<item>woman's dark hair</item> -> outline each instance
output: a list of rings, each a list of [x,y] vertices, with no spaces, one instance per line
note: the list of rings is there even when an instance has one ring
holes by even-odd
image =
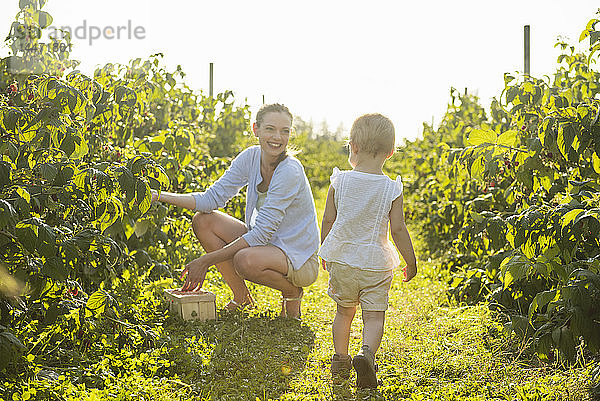
[[[293,117],[291,113],[288,108],[284,105],[278,103],[266,104],[262,106],[259,110],[256,115],[256,124],[259,128],[263,122],[264,117],[267,113],[274,112],[279,113],[283,113],[289,116],[291,122],[293,121]],[[274,168],[282,161],[288,156],[287,148],[281,153],[277,159],[273,164]]]

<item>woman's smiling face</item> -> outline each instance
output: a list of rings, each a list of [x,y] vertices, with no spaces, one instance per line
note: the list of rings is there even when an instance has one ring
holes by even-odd
[[[253,131],[258,138],[261,149],[264,155],[270,158],[276,158],[285,151],[288,143],[291,131],[291,120],[286,113],[278,112],[270,112],[265,114],[260,125],[254,124]]]

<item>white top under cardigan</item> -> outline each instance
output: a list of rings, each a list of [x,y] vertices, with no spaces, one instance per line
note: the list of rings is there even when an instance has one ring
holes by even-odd
[[[243,187],[247,185],[245,219],[248,232],[242,236],[250,246],[258,246],[270,244],[282,249],[290,260],[294,269],[298,269],[317,251],[319,244],[319,234],[315,207],[309,183],[300,162],[294,156],[289,156],[279,163],[274,172],[269,185],[267,195],[264,203],[252,220],[252,215],[256,208],[258,197],[257,187],[263,180],[260,171],[261,148],[257,145],[246,149],[233,159],[232,163],[222,176],[204,192],[193,193],[196,203],[195,211],[208,212],[223,207]],[[253,220],[255,224],[249,224]]]
[[[334,190],[334,201],[337,211],[337,215],[332,227],[320,249],[319,255],[328,262],[342,263],[365,270],[384,271],[398,267],[400,263],[398,252],[389,239],[389,215],[393,201],[402,194],[403,186],[400,175],[395,181],[387,176],[354,171],[342,171],[335,168],[330,180]]]

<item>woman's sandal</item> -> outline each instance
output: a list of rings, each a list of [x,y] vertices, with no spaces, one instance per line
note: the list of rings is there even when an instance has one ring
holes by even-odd
[[[288,316],[287,309],[287,302],[292,301],[301,301],[301,300],[303,296],[303,289],[304,288],[300,287],[300,292],[298,296],[296,297],[289,297],[291,298],[282,297],[282,309],[281,316],[284,317],[288,317],[299,320],[301,319],[301,307],[300,309],[297,317]]]
[[[254,302],[252,298],[249,298],[246,302],[240,303],[232,299],[229,302],[224,308],[226,311],[231,312],[240,311],[246,308],[252,308],[255,306]]]

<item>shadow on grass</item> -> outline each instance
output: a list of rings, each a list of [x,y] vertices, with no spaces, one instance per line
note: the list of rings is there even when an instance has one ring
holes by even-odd
[[[332,400],[337,401],[385,401],[387,399],[379,389],[362,389],[356,388],[354,378],[353,378],[343,382],[331,385],[331,390]]]
[[[248,400],[278,398],[290,389],[289,382],[299,375],[304,368],[308,357],[314,347],[315,335],[308,326],[297,320],[278,317],[273,311],[262,312],[236,313],[221,312],[217,320],[202,322],[190,322],[172,321],[165,328],[172,348],[170,372],[176,374],[191,386],[194,394],[208,399],[231,400]]]

